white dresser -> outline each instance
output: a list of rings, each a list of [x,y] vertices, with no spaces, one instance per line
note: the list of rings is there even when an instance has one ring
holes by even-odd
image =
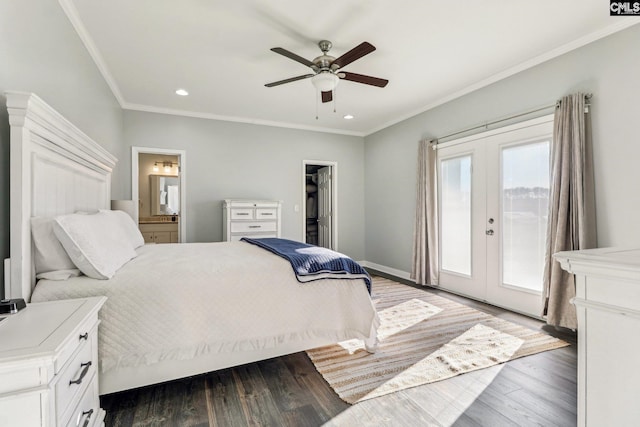
[[[223,204],[223,239],[226,241],[235,241],[239,240],[243,237],[251,237],[255,238],[266,237],[280,237],[281,233],[281,201],[255,200],[244,200],[226,199]]]
[[[640,371],[638,364],[640,357],[640,249],[626,249],[607,248],[578,251],[561,252],[554,255],[565,270],[576,275],[576,296],[573,301],[576,307],[578,319],[578,426],[588,426],[592,427],[609,426],[623,427],[640,425]]]
[[[98,381],[98,312],[106,300],[105,296],[88,298],[29,304],[26,308],[0,321],[0,426],[103,426],[105,413],[99,406]]]

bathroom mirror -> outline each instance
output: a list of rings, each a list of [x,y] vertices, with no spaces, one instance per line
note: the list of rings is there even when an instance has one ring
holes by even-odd
[[[179,184],[177,176],[155,175],[150,175],[150,189],[151,201],[150,206],[152,215],[179,215],[180,211],[180,207]]]

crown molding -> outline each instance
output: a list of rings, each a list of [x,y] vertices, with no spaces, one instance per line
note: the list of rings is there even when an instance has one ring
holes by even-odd
[[[78,11],[71,0],[58,0],[60,5],[70,21],[78,35],[103,77],[121,107],[126,103],[118,85],[117,84],[103,58],[80,18]]]
[[[387,122],[365,133],[365,137],[420,114],[463,96],[538,65],[615,33],[626,29],[640,23],[640,19],[628,18],[626,17],[616,23],[567,43],[533,58],[516,65],[477,82],[418,109]]]

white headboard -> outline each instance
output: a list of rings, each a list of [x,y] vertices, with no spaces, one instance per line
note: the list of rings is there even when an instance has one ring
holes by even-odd
[[[5,298],[22,298],[29,301],[35,282],[35,275],[32,260],[32,248],[30,218],[36,216],[54,216],[81,210],[110,209],[111,174],[117,159],[47,104],[35,94],[19,92],[6,92],[10,127],[10,282],[5,284]]]

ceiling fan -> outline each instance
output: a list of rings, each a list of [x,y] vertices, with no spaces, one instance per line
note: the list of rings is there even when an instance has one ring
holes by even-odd
[[[342,68],[353,62],[374,51],[376,48],[368,42],[364,42],[337,58],[327,55],[332,46],[332,42],[326,40],[322,40],[317,44],[323,53],[311,61],[278,46],[270,50],[309,67],[313,70],[314,74],[306,74],[266,84],[265,87],[272,87],[308,78],[311,78],[314,86],[321,92],[322,102],[324,103],[332,101],[333,97],[333,91],[341,79],[379,87],[384,87],[388,84],[388,80],[365,75],[341,71]]]

